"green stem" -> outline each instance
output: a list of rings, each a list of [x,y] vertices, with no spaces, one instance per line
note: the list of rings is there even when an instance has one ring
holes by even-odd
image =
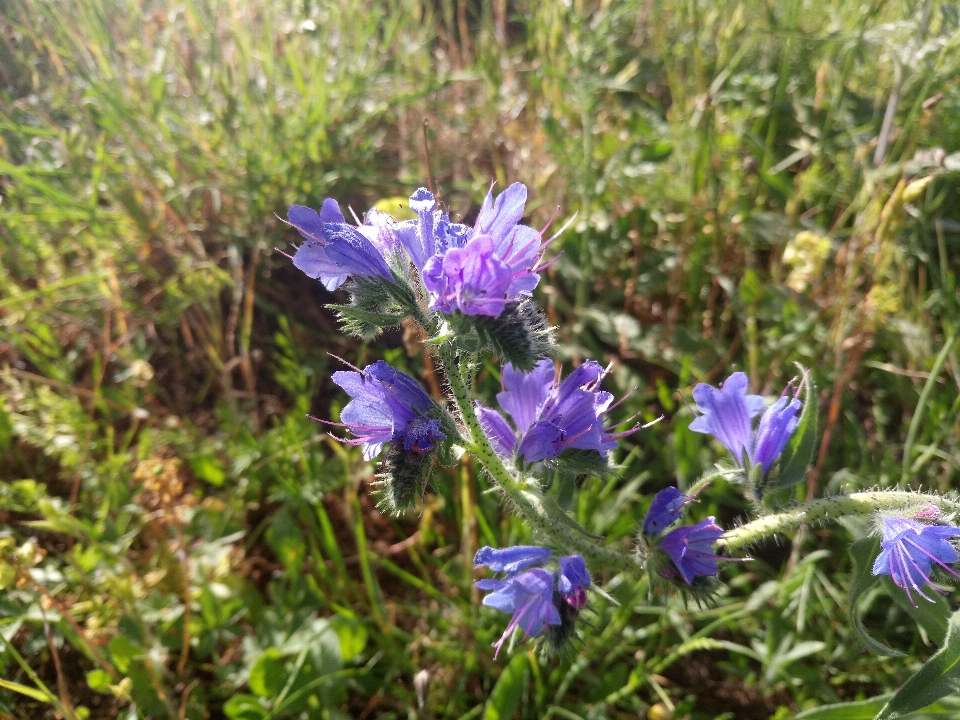
[[[845,516],[869,516],[877,512],[889,511],[901,513],[910,510],[919,510],[932,505],[945,512],[951,513],[960,511],[960,503],[935,495],[899,491],[858,492],[851,495],[820,499],[798,505],[784,512],[759,518],[728,532],[718,541],[717,546],[735,552],[770,535],[796,530],[802,525],[810,523],[832,521]]]
[[[447,342],[438,347],[438,353],[468,435],[466,449],[478,459],[487,471],[492,481],[531,524],[558,546],[580,554],[591,569],[606,569],[614,571],[641,570],[643,565],[633,555],[605,548],[591,541],[575,529],[575,524],[552,498],[541,493],[536,484],[515,478],[495,452],[479,423],[454,350]]]

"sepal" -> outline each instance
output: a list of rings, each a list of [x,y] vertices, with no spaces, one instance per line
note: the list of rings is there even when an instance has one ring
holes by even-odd
[[[396,516],[415,508],[417,498],[423,496],[432,469],[437,459],[437,453],[425,453],[405,450],[402,443],[394,443],[387,452],[382,462],[377,477],[375,494],[378,500],[378,508],[384,513]]]
[[[500,356],[504,363],[509,362],[519,371],[528,372],[533,369],[537,361],[550,354],[554,350],[553,330],[547,323],[546,318],[531,299],[524,299],[520,303],[509,303],[498,317],[457,315],[455,321],[457,334],[469,335],[471,331],[475,333],[481,344],[487,346]]]
[[[351,297],[347,305],[331,304],[327,306],[335,312],[345,333],[364,339],[373,339],[384,329],[399,326],[405,317],[413,313],[417,303],[412,290],[405,280],[394,273],[393,283],[380,277],[355,277],[343,285]]]
[[[543,462],[552,469],[562,473],[575,476],[582,475],[587,475],[600,478],[617,475],[619,468],[613,464],[609,456],[605,457],[595,450],[573,449],[567,449],[556,457]]]

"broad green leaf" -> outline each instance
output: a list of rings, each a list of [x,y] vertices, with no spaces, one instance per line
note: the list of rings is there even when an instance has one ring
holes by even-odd
[[[363,651],[368,640],[368,634],[364,625],[357,620],[339,615],[335,615],[329,620],[339,640],[340,651],[343,661],[350,662]]]
[[[510,662],[504,669],[492,691],[483,714],[483,720],[508,720],[512,717],[521,697],[524,676],[529,661],[526,652],[520,652],[512,658]]]
[[[263,720],[267,714],[256,698],[250,695],[241,694],[232,697],[224,704],[223,709],[224,714],[232,720]]]
[[[112,678],[107,672],[101,669],[96,669],[89,671],[86,675],[87,684],[90,688],[98,692],[109,693],[112,682]]]
[[[946,637],[943,647],[926,662],[921,669],[906,682],[876,716],[875,720],[889,720],[925,707],[946,696],[960,691],[960,611],[953,614],[950,618]]]
[[[0,561],[0,590],[4,589],[14,582],[17,576],[16,570],[14,567],[7,563]]]
[[[861,641],[873,653],[883,656],[899,656],[903,654],[876,640],[868,634],[862,622],[858,603],[859,599],[878,579],[872,572],[873,563],[880,550],[880,539],[874,535],[855,541],[851,547],[850,552],[853,562],[853,569],[849,594],[848,609],[851,624]]]
[[[285,670],[281,652],[276,648],[269,648],[258,657],[250,672],[249,685],[252,692],[260,697],[276,697],[283,687],[285,678]]]
[[[189,459],[189,463],[192,471],[197,478],[215,486],[222,486],[227,476],[222,464],[214,455],[197,455]]]
[[[12,681],[0,679],[0,687],[25,695],[41,702],[51,702],[52,698],[44,692],[38,689],[34,688]]]
[[[796,429],[782,453],[779,463],[779,471],[775,487],[788,487],[802,482],[806,476],[807,469],[812,459],[816,443],[818,406],[817,389],[812,377],[808,374],[803,409]]]

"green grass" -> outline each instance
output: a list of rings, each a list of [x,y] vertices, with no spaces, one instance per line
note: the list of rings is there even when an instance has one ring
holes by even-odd
[[[470,560],[476,547],[533,540],[468,465],[435,477],[420,513],[396,519],[380,515],[371,496],[372,467],[304,416],[336,417],[345,400],[329,380],[332,352],[358,365],[382,357],[418,376],[427,369],[398,332],[367,344],[340,335],[325,304],[336,300],[276,252],[296,239],[278,217],[294,202],[315,206],[331,195],[361,211],[381,198],[403,198],[426,181],[425,131],[433,176],[452,212],[471,218],[490,181],[527,183],[531,225],[578,214],[537,297],[557,326],[562,359],[619,359],[609,387],[619,394],[638,386],[623,412],[669,419],[624,442],[622,477],[584,482],[574,501],[576,520],[612,541],[630,537],[653,492],[670,483],[689,484],[720,455],[689,423],[682,399],[696,381],[720,381],[734,366],[749,371],[754,390],[775,395],[801,364],[811,367],[820,387],[823,442],[803,496],[893,485],[948,491],[960,484],[960,346],[956,279],[960,268],[960,36],[952,6],[898,3],[744,2],[477,3],[192,1],[188,3],[0,0],[0,544],[1,718],[580,717],[636,717],[658,703],[681,717],[785,718],[806,707],[871,697],[898,687],[932,651],[908,615],[879,590],[859,599],[868,630],[907,654],[894,660],[868,656],[848,623],[848,543],[866,528],[815,528],[756,549],[754,562],[725,566],[726,587],[709,607],[687,606],[627,578],[599,578],[618,605],[593,596],[582,639],[567,658],[541,658],[523,645],[492,659],[506,617],[480,605]],[[697,507],[729,527],[749,509],[734,489],[717,482]],[[803,231],[826,239],[822,268],[789,261]],[[873,162],[888,100],[899,82],[899,99],[883,162]],[[431,677],[421,710],[413,677],[421,670]],[[495,391],[493,360],[479,389]]]

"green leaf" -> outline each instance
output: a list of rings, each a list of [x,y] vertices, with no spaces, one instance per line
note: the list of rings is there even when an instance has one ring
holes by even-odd
[[[4,589],[10,585],[15,581],[17,576],[16,569],[12,566],[10,564],[0,561],[0,590]]]
[[[850,553],[853,560],[853,569],[849,594],[848,610],[851,624],[861,641],[872,652],[881,656],[899,656],[903,654],[876,640],[869,635],[861,620],[858,599],[879,579],[872,572],[873,563],[880,550],[880,538],[875,536],[869,536],[856,541],[851,546]]]
[[[942,646],[946,637],[951,612],[950,605],[944,597],[932,591],[925,594],[932,599],[932,603],[922,599],[918,599],[916,607],[912,604],[904,589],[897,587],[890,576],[883,576],[882,580],[883,584],[894,600],[901,608],[905,610],[935,645]]]
[[[257,659],[250,672],[249,683],[251,691],[260,697],[276,697],[283,687],[285,678],[285,670],[281,651],[276,648],[267,648]]]
[[[893,694],[888,692],[887,694],[871,699],[853,702],[832,704],[813,709],[803,712],[796,716],[794,720],[871,720]]]
[[[12,442],[13,436],[13,428],[10,416],[5,407],[2,398],[0,398],[0,452],[9,447]]]
[[[801,482],[805,479],[808,466],[811,462],[816,444],[818,405],[817,390],[812,378],[808,375],[803,409],[796,429],[781,455],[775,487],[779,488],[792,486]]]
[[[364,625],[354,618],[349,618],[342,615],[335,615],[330,619],[330,623],[335,631],[339,641],[340,651],[343,661],[350,662],[365,649],[368,639],[368,634]]]
[[[256,698],[250,695],[240,694],[232,697],[224,704],[223,709],[224,714],[232,720],[263,720],[267,714]]]
[[[52,702],[52,698],[43,691],[12,681],[0,679],[0,688],[4,688],[27,696],[39,701],[48,703]]]
[[[143,654],[143,649],[134,643],[124,635],[115,635],[108,644],[108,650],[116,668],[121,674],[127,674],[130,668],[131,662],[135,659],[140,658]]]
[[[222,465],[218,459],[211,455],[198,455],[189,459],[189,463],[194,475],[199,479],[215,486],[222,486],[227,476]]]
[[[946,696],[960,691],[960,611],[953,614],[949,620],[947,634],[943,647],[926,662],[923,667],[904,684],[876,716],[875,720],[888,720],[925,707]]]
[[[526,652],[519,652],[504,669],[490,695],[483,714],[483,720],[508,720],[512,717],[521,697],[524,675],[527,668],[528,658]]]
[[[96,692],[110,693],[110,687],[112,683],[112,679],[108,672],[101,669],[90,670],[86,675],[87,685]]]

